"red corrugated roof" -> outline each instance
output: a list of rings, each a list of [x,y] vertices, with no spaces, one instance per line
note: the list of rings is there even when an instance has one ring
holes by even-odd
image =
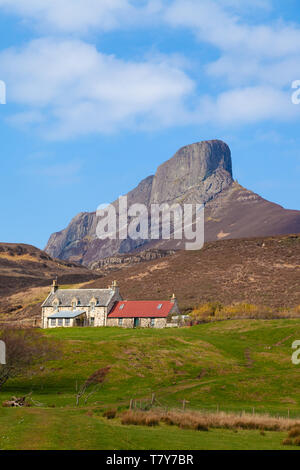
[[[133,318],[137,317],[142,318],[162,318],[167,317],[170,312],[174,306],[174,303],[170,301],[120,301],[116,302],[111,312],[108,316],[108,318]],[[162,306],[159,309],[158,306]]]

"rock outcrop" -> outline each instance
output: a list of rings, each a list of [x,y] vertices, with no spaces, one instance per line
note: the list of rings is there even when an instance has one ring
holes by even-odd
[[[127,194],[129,206],[135,203],[142,203],[149,208],[151,204],[174,203],[205,203],[205,240],[209,241],[230,238],[277,235],[300,232],[300,212],[287,210],[264,199],[234,182],[232,174],[232,164],[230,148],[223,142],[216,140],[192,144],[182,148],[169,160],[164,163],[157,169],[156,174],[145,179],[134,189]],[[45,250],[51,256],[80,263],[89,266],[95,266],[99,260],[118,254],[131,253],[141,250],[154,249],[170,250],[183,248],[184,241],[168,240],[133,240],[129,238],[125,240],[98,240],[96,233],[98,219],[95,213],[81,213],[74,218],[66,229],[51,236]],[[117,202],[112,203],[117,207]]]
[[[164,163],[158,168],[153,180],[151,195],[151,203],[161,203],[165,202],[172,203],[180,201],[205,203],[214,197],[233,182],[232,177],[232,170],[231,153],[229,147],[222,141],[216,140],[192,144],[182,148],[169,160]]]
[[[119,269],[123,267],[127,267],[134,264],[138,264],[144,262],[156,260],[170,256],[177,252],[173,250],[162,250],[152,249],[143,251],[133,254],[121,255],[116,255],[112,257],[108,257],[100,260],[94,263],[89,267],[92,269],[98,269],[102,271],[111,271],[115,269]]]

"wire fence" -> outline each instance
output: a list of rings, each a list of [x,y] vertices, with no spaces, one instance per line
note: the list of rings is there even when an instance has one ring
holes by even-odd
[[[193,403],[189,400],[183,399],[178,401],[178,403],[171,403],[161,398],[158,399],[154,392],[149,399],[131,398],[129,404],[129,410],[139,410],[146,411],[158,409],[167,412],[173,410],[185,412],[188,411],[206,414],[216,414],[220,413],[233,414],[238,416],[249,415],[267,415],[273,418],[300,420],[300,409],[285,409],[275,410],[271,408],[250,406],[227,407],[219,404],[204,406],[193,406]]]

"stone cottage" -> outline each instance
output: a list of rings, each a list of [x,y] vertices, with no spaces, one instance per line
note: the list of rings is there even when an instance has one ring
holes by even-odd
[[[117,283],[113,282],[112,286],[106,289],[60,289],[56,281],[53,281],[53,285],[50,294],[42,305],[42,328],[85,326],[106,326],[107,316],[117,301],[122,300]]]
[[[42,328],[70,327],[83,326],[101,327],[104,326],[115,326],[131,328],[138,327],[151,327],[156,328],[173,327],[179,325],[181,317],[175,294],[170,301],[124,301],[121,295],[116,281],[113,282],[111,286],[106,289],[60,289],[56,281],[53,281],[52,289],[46,300],[42,305]]]

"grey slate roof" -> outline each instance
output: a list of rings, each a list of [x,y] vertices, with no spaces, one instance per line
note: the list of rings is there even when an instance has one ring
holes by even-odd
[[[65,310],[67,311],[61,311],[51,315],[47,318],[53,319],[64,318],[62,319],[69,318],[75,318],[85,313],[84,311],[69,311]]]
[[[90,302],[94,297],[97,301],[97,306],[107,306],[112,299],[115,293],[114,289],[57,289],[55,293],[51,293],[43,304],[43,307],[53,307],[53,301],[57,298],[59,301],[59,306],[67,307],[71,307],[73,298],[75,298],[80,302],[78,306],[86,307],[90,306]]]

